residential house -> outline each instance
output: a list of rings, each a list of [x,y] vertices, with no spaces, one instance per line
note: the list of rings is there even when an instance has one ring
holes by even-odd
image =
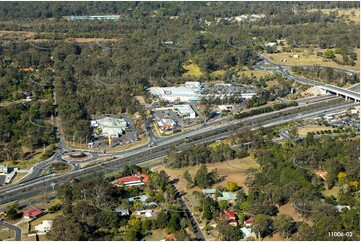
[[[121,209],[114,211],[120,216],[129,216],[130,214],[130,213],[129,209]]]
[[[203,193],[209,196],[212,196],[214,193],[215,195],[216,189],[203,189]]]
[[[123,185],[127,187],[138,186],[148,184],[149,180],[149,176],[144,174],[136,174],[136,175],[125,177],[119,178],[115,181],[112,183],[117,186],[119,185],[117,184]]]
[[[253,223],[254,223],[252,219],[249,219],[244,221],[244,226],[248,228],[252,227]]]
[[[46,233],[50,231],[52,227],[53,223],[53,221],[51,220],[45,220],[40,224],[35,226],[35,231],[38,233]]]
[[[217,200],[220,201],[224,200],[229,202],[232,203],[237,199],[236,193],[232,192],[222,192],[222,197],[217,197]]]
[[[33,207],[29,209],[23,211],[24,218],[29,219],[37,218],[37,217],[41,216],[44,212],[41,208],[35,207]]]
[[[143,207],[156,207],[160,206],[156,203],[154,202],[148,202],[150,203],[145,203],[144,202]]]
[[[224,210],[222,214],[219,216],[223,219],[227,220],[229,223],[229,225],[233,226],[237,226],[238,224],[237,220],[237,216],[236,212],[228,210]]]
[[[130,202],[139,201],[144,202],[150,197],[148,196],[144,194],[144,195],[132,197],[127,200]]]
[[[256,235],[252,230],[251,228],[250,228],[243,227],[239,230],[243,232],[244,238],[240,240],[243,241],[253,241],[257,240],[257,236]]]
[[[135,214],[137,215],[135,216],[143,216],[150,219],[156,219],[158,215],[157,213],[150,209],[146,209],[148,210],[137,210]]]

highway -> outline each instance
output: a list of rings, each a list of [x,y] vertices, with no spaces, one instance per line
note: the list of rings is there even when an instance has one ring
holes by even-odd
[[[258,122],[265,127],[314,117],[328,111],[333,111],[356,106],[354,103],[342,103],[340,104],[319,108],[312,111],[306,111],[283,116],[280,115],[291,110],[296,111],[298,107],[287,108],[289,110],[282,110],[275,112],[258,115],[239,120],[235,120],[212,127],[205,127],[203,130],[195,131],[189,134],[185,134],[192,141],[189,142],[184,142],[185,136],[181,134],[177,136],[168,138],[160,141],[156,147],[144,147],[136,151],[132,150],[125,154],[119,155],[116,159],[100,164],[92,166],[79,170],[75,170],[64,174],[43,176],[32,180],[9,186],[0,189],[0,204],[4,204],[15,200],[19,200],[47,191],[53,190],[52,184],[59,184],[63,182],[98,172],[108,173],[121,169],[127,165],[134,164],[139,164],[167,155],[167,150],[181,150],[190,146],[213,141],[228,137],[233,131],[226,130],[233,125],[247,122],[250,125],[241,127],[236,131],[240,131],[245,128],[255,128],[253,124]],[[214,131],[221,132],[213,135]],[[192,142],[194,138],[200,138]]]
[[[289,71],[291,67],[286,65],[279,65],[271,62],[271,61],[264,57],[262,57],[262,60],[254,66],[254,69],[259,70],[266,70],[270,71],[277,72],[283,75],[284,77],[291,78],[300,83],[315,86],[320,86],[324,87],[328,91],[339,93],[342,95],[346,95],[358,101],[360,101],[360,91],[356,86],[350,89],[338,87],[333,85],[325,84],[325,83],[294,75],[290,74]],[[336,68],[332,68],[339,71],[343,71],[348,73],[352,73],[352,72]],[[310,68],[310,66],[301,66],[303,67]],[[267,65],[273,65],[271,66],[265,66]]]
[[[58,131],[59,149],[53,156],[46,160],[37,164],[31,168],[30,173],[21,179],[16,182],[17,183],[29,181],[33,180],[41,176],[42,173],[47,167],[55,162],[67,162],[61,158],[62,154],[63,154],[72,150],[66,146],[66,145],[63,137],[59,134],[61,129],[58,126]],[[147,134],[149,138],[148,143],[143,146],[138,147],[131,150],[115,152],[107,152],[108,155],[112,156],[127,155],[133,152],[139,151],[144,149],[144,147],[148,147],[149,145],[154,146],[160,141],[164,142],[168,142],[173,136],[169,137],[156,137],[153,132],[150,126],[150,120],[145,120],[146,135]],[[233,118],[228,118],[226,119],[218,120],[203,125],[194,130],[190,130],[182,132],[183,137],[194,134],[206,129],[212,129],[212,127],[218,127],[222,122],[225,123],[230,122]],[[337,100],[337,98],[331,95],[324,95],[326,96],[315,97],[311,97],[303,99],[298,100],[299,105],[305,105],[313,102],[314,103],[318,102],[319,103]],[[98,156],[101,151],[84,150],[92,155],[92,157],[90,160],[95,160]],[[76,163],[71,161],[70,165],[72,165],[74,170],[79,169],[79,166],[73,165]],[[81,151],[83,150],[77,149],[71,149],[74,151]],[[178,134],[174,136],[179,136]]]

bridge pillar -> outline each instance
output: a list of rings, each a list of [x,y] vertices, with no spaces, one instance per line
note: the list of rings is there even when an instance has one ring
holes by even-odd
[[[348,101],[349,99],[349,97],[347,96],[345,96],[345,100]]]
[[[335,94],[338,96],[336,97],[339,97],[339,93]]]

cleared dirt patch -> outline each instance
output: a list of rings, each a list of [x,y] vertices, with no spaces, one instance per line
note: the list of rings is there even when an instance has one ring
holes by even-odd
[[[312,224],[312,222],[311,220],[302,218],[300,214],[298,213],[296,209],[292,207],[290,203],[288,203],[284,205],[279,207],[279,213],[282,214],[290,216],[295,222],[299,222],[303,221],[310,225]]]

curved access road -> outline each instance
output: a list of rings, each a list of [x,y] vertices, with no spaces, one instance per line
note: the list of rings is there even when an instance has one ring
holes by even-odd
[[[22,239],[22,229],[19,227],[5,222],[0,220],[0,226],[3,226],[12,230],[15,232],[15,241],[21,241]]]

